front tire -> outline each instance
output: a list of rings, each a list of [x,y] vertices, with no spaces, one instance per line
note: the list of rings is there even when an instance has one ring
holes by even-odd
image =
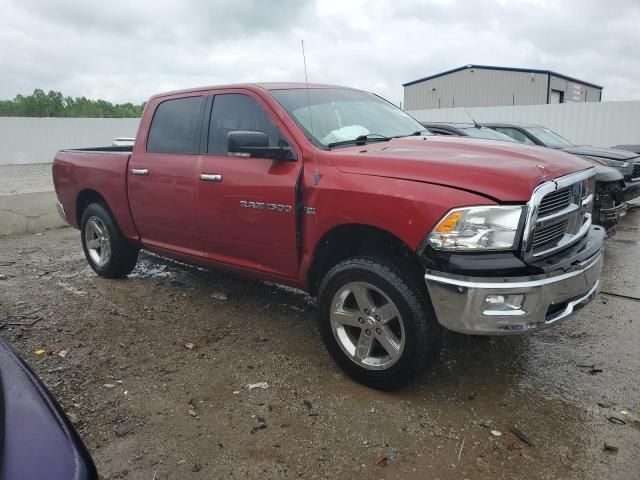
[[[127,276],[133,269],[137,262],[139,249],[130,243],[121,232],[111,214],[101,203],[91,203],[84,210],[81,221],[81,240],[86,259],[92,269],[100,276],[108,278],[121,278]]]
[[[393,390],[407,384],[435,361],[441,349],[443,330],[437,320],[424,285],[390,261],[372,257],[356,257],[341,262],[330,270],[321,283],[318,294],[321,336],[334,361],[353,379],[367,386],[382,390]]]

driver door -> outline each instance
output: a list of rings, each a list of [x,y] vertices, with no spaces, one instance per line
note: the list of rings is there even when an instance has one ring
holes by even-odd
[[[227,134],[232,131],[257,131],[266,133],[269,139],[270,146],[281,146],[291,143],[283,134],[284,129],[266,103],[252,92],[239,89],[214,92],[209,115],[206,147],[198,160],[197,171],[199,180],[197,190],[199,223],[205,257],[216,262],[257,270],[284,277],[297,278],[298,264],[296,226],[296,184],[302,166],[300,161],[282,161],[229,154],[227,147]]]

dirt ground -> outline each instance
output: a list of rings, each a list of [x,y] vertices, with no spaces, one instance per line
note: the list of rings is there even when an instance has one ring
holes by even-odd
[[[332,362],[318,338],[313,301],[300,292],[185,266],[144,253],[130,278],[119,281],[97,278],[84,261],[78,231],[68,228],[38,234],[0,238],[0,335],[11,343],[41,377],[76,424],[104,479],[315,478],[491,479],[514,478],[557,479],[637,479],[640,475],[640,431],[627,414],[640,411],[640,277],[638,271],[640,210],[627,215],[616,236],[607,241],[603,292],[589,306],[559,326],[534,335],[493,339],[448,335],[445,349],[433,370],[400,392],[383,393],[367,389],[346,378]],[[514,426],[533,444],[529,446],[511,432]],[[39,318],[32,326],[9,325]],[[606,443],[618,448],[617,452],[603,450]],[[268,388],[247,387],[265,381]],[[38,348],[56,354],[36,355]]]

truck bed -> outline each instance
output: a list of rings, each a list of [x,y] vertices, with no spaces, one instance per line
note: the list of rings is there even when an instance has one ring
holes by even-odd
[[[138,236],[128,207],[127,176],[127,167],[132,151],[132,146],[124,147],[100,147],[62,150],[56,154],[53,165],[53,173],[54,185],[60,202],[64,205],[67,221],[79,229],[81,220],[76,213],[79,204],[90,198],[94,201],[100,198],[108,205],[118,222],[121,230],[126,237],[134,239]]]

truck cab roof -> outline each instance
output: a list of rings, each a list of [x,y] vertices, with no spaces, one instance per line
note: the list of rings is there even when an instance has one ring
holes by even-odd
[[[212,90],[238,89],[259,90],[264,90],[268,91],[275,90],[292,90],[309,88],[312,89],[328,89],[359,90],[354,88],[328,84],[312,83],[307,84],[303,82],[253,82],[251,83],[242,83],[204,86],[165,92],[154,95],[150,98],[152,99],[182,94],[186,94]]]

